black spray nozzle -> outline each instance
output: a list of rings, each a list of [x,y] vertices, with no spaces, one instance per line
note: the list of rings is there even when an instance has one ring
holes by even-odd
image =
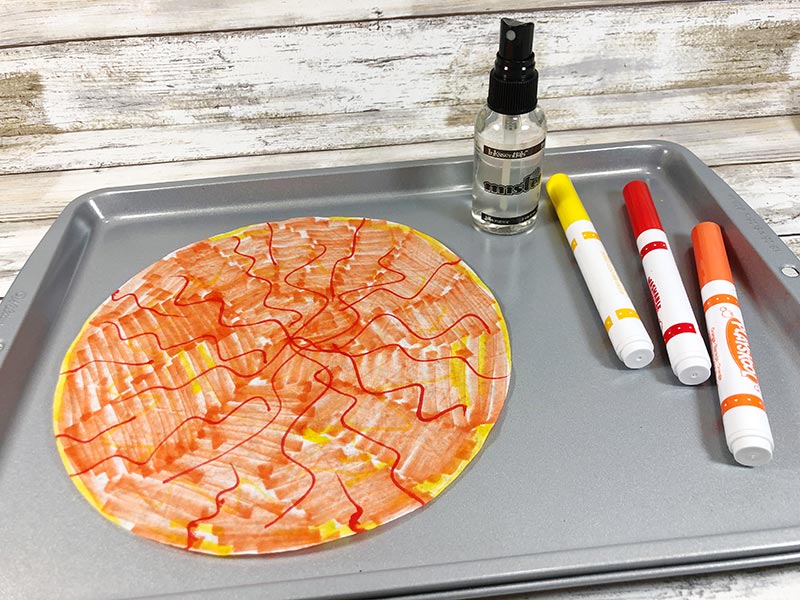
[[[525,23],[509,18],[502,18],[501,23],[500,39],[498,56],[509,61],[525,61],[533,56],[532,52],[534,31],[534,23],[530,22]]]
[[[508,18],[501,18],[500,42],[493,69],[490,74],[488,104],[491,109],[502,114],[513,115],[531,112],[537,104],[538,73],[535,68],[535,57],[533,50],[534,24],[530,22],[522,22]]]

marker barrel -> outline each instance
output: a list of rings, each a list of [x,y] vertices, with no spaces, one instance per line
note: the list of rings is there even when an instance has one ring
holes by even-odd
[[[774,443],[741,312],[735,287],[733,283],[720,229],[715,223],[704,222],[694,228],[692,235],[707,329],[713,357],[715,374],[727,444],[736,461],[744,466],[759,466],[767,463],[772,458]]]
[[[678,269],[666,235],[663,229],[647,185],[642,181],[634,181],[625,186],[623,193],[638,249],[672,370],[681,383],[688,385],[697,385],[707,380],[711,373],[711,361]]]
[[[642,368],[653,360],[653,345],[612,263],[569,178],[563,174],[552,175],[546,184],[548,194],[556,210],[580,270],[617,356],[628,368]]]

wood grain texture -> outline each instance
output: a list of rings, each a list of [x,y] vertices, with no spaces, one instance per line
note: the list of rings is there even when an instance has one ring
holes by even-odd
[[[800,161],[754,164],[743,166],[716,167],[715,172],[754,207],[762,218],[780,235],[800,235]]]
[[[495,50],[496,14],[402,19],[376,25],[366,21],[299,28],[86,41],[6,49],[0,55],[0,122],[0,173],[15,173],[219,157],[400,144],[469,137],[476,109],[485,96],[487,73]],[[541,100],[553,131],[799,113],[800,104],[800,0],[731,1],[654,4],[521,13],[516,16],[535,18],[539,26],[536,47],[541,76]],[[445,38],[441,46],[430,43]]]
[[[15,223],[0,223],[0,298],[4,297],[8,289],[19,271],[51,225],[54,219],[47,220]]]
[[[55,218],[69,201],[82,194],[99,188],[290,170],[461,156],[472,154],[472,139],[457,140],[338,151],[327,151],[166,163],[97,169],[4,175],[0,177],[0,189],[6,190],[6,202],[0,202],[0,222]],[[548,148],[654,139],[669,140],[685,146],[710,166],[773,161],[800,161],[800,116],[789,116],[666,125],[625,127],[555,132],[548,136]],[[764,206],[777,206],[774,219],[789,218],[795,225],[787,223],[781,227],[795,227],[800,219],[793,211],[791,199],[797,195],[791,190],[796,162],[789,162],[770,171],[768,176],[774,178],[778,196],[770,197],[772,182],[760,188],[750,185],[751,180],[741,168],[719,172],[745,195],[763,190]]]
[[[122,0],[87,1],[83,0],[33,0],[24,2],[8,2],[0,6],[0,46],[37,44],[56,41],[164,34],[294,26],[349,21],[371,21],[375,23],[396,18],[510,11],[520,10],[520,3],[509,0],[432,0],[424,3],[411,0],[347,0],[343,2],[290,2],[286,0],[228,0],[222,10],[218,1],[208,0],[192,2],[126,2]],[[643,0],[529,0],[525,5],[527,10],[633,4],[641,4]],[[654,0],[660,2],[675,2],[680,0]]]

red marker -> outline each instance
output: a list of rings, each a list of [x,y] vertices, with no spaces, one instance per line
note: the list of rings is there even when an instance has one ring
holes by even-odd
[[[623,189],[623,194],[655,309],[673,372],[683,384],[692,385],[700,384],[709,378],[711,371],[711,361],[669,245],[647,185],[642,180],[629,182]]]

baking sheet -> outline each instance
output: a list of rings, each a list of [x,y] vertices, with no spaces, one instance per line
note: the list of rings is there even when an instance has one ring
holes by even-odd
[[[748,206],[693,155],[672,143],[652,142],[548,151],[544,173],[569,173],[657,347],[654,363],[639,372],[626,369],[615,356],[548,200],[543,200],[538,224],[531,234],[503,237],[476,232],[469,223],[471,158],[187,182],[99,191],[78,198],[66,209],[18,276],[0,309],[0,509],[5,544],[0,552],[0,593],[3,597],[118,598],[157,596],[323,598],[366,596],[464,597],[796,561],[800,550],[800,394],[800,278],[788,278],[780,269],[800,262]],[[435,237],[463,258],[496,294],[509,324],[514,370],[507,404],[483,451],[442,495],[424,508],[376,530],[310,549],[279,555],[222,559],[185,552],[142,539],[103,519],[70,482],[56,451],[52,430],[52,398],[62,356],[92,310],[133,274],[176,248],[204,237],[253,223],[280,220],[300,215],[373,217],[403,223]],[[649,184],[697,315],[701,317],[689,230],[700,220],[713,220],[722,225],[776,444],[774,460],[754,470],[736,465],[725,446],[715,387],[709,382],[693,389],[679,384],[669,369],[621,195],[625,182],[642,177]]]

